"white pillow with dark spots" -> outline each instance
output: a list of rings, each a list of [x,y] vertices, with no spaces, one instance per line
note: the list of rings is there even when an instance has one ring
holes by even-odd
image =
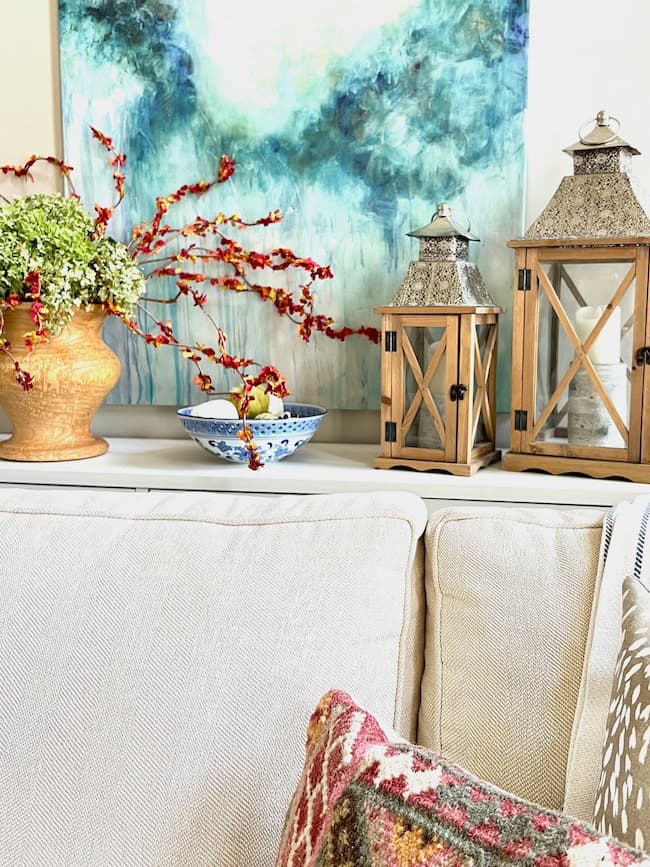
[[[615,837],[643,850],[650,846],[650,593],[639,580],[627,577],[623,583],[622,628],[622,641],[615,671],[603,754],[602,769],[594,810],[594,823],[601,832]]]

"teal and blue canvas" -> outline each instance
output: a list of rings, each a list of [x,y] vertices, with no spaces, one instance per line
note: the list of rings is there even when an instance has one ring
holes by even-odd
[[[186,209],[185,214],[211,216],[222,210],[253,219],[279,207],[285,221],[249,239],[257,249],[281,245],[333,267],[335,279],[318,283],[318,308],[342,325],[381,325],[372,308],[391,302],[411,259],[417,258],[417,242],[405,233],[427,223],[442,200],[468,215],[482,242],[474,253],[494,300],[511,308],[511,256],[504,243],[521,232],[524,183],[523,117],[527,87],[527,0],[282,0],[227,4],[195,0],[59,0],[60,46],[65,159],[74,165],[77,189],[86,203],[109,202],[113,194],[103,152],[87,133],[89,123],[104,131],[127,156],[127,196],[112,224],[112,235],[125,241],[131,226],[152,215],[155,198],[187,182],[210,178],[222,153],[237,159],[236,177]],[[378,408],[380,387],[380,348],[356,337],[342,343],[317,335],[305,346],[292,325],[255,297],[220,291],[210,300],[210,311],[229,336],[229,352],[274,364],[285,374],[294,399],[335,408]],[[192,366],[169,348],[151,349],[112,320],[106,337],[122,359],[123,377],[109,399],[115,403],[185,405],[200,401]],[[157,314],[173,320],[179,336],[210,343],[210,330],[190,306],[177,305]],[[500,404],[506,409],[510,342],[506,315],[500,341]],[[150,294],[173,293],[174,285],[150,287]],[[235,382],[216,379],[225,389]]]

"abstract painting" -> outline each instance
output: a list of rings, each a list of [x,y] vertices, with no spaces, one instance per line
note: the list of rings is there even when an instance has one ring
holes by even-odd
[[[237,159],[237,175],[208,198],[188,204],[187,217],[224,210],[255,218],[279,207],[285,221],[268,228],[256,246],[287,246],[332,267],[335,279],[319,283],[319,310],[333,316],[338,324],[380,326],[373,307],[390,303],[418,246],[406,233],[427,223],[442,200],[469,217],[482,242],[473,252],[495,302],[510,308],[512,261],[504,241],[521,233],[524,180],[523,116],[527,86],[527,0],[284,0],[226,5],[205,0],[59,0],[61,76],[65,160],[75,166],[76,186],[86,204],[111,201],[111,179],[96,143],[88,135],[88,123],[100,128],[127,154],[128,195],[111,225],[115,237],[153,213],[154,196],[171,192],[181,184],[210,177],[222,153]],[[317,335],[304,346],[291,325],[250,295],[221,292],[210,303],[212,313],[229,336],[229,350],[279,367],[296,399],[335,408],[378,408],[380,382],[380,348],[356,337],[342,343]],[[191,365],[171,351],[148,349],[117,322],[109,322],[106,338],[122,359],[123,375],[110,400],[114,403],[181,405],[199,402]],[[190,310],[179,306],[170,310],[177,332],[210,342],[210,332]],[[500,343],[501,409],[507,408],[510,344],[506,317]]]

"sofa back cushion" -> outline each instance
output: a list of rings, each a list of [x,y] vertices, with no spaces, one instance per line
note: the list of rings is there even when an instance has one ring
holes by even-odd
[[[567,760],[589,626],[602,525],[601,512],[480,507],[469,509],[449,509],[433,514],[426,532],[426,580],[427,607],[425,661],[417,741],[463,765],[472,773],[522,797],[551,809],[563,808]]]
[[[334,684],[352,692],[407,736],[413,735],[422,663],[422,560],[417,545],[427,519],[423,502],[410,495],[346,495],[274,498],[214,495],[59,492],[5,493],[0,509],[0,845],[2,864],[221,865],[244,867],[272,865],[289,797],[300,775],[305,721],[321,694]]]

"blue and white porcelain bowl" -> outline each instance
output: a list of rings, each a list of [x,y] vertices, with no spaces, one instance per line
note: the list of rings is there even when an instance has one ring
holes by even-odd
[[[291,412],[291,418],[283,418],[264,420],[251,419],[246,422],[252,431],[262,463],[278,461],[294,452],[305,443],[309,441],[320,426],[327,410],[319,406],[284,403],[285,412]],[[248,452],[236,433],[242,429],[242,420],[202,418],[191,414],[192,407],[178,409],[177,413],[186,431],[193,440],[210,453],[226,460],[238,463],[247,463],[249,458]]]

